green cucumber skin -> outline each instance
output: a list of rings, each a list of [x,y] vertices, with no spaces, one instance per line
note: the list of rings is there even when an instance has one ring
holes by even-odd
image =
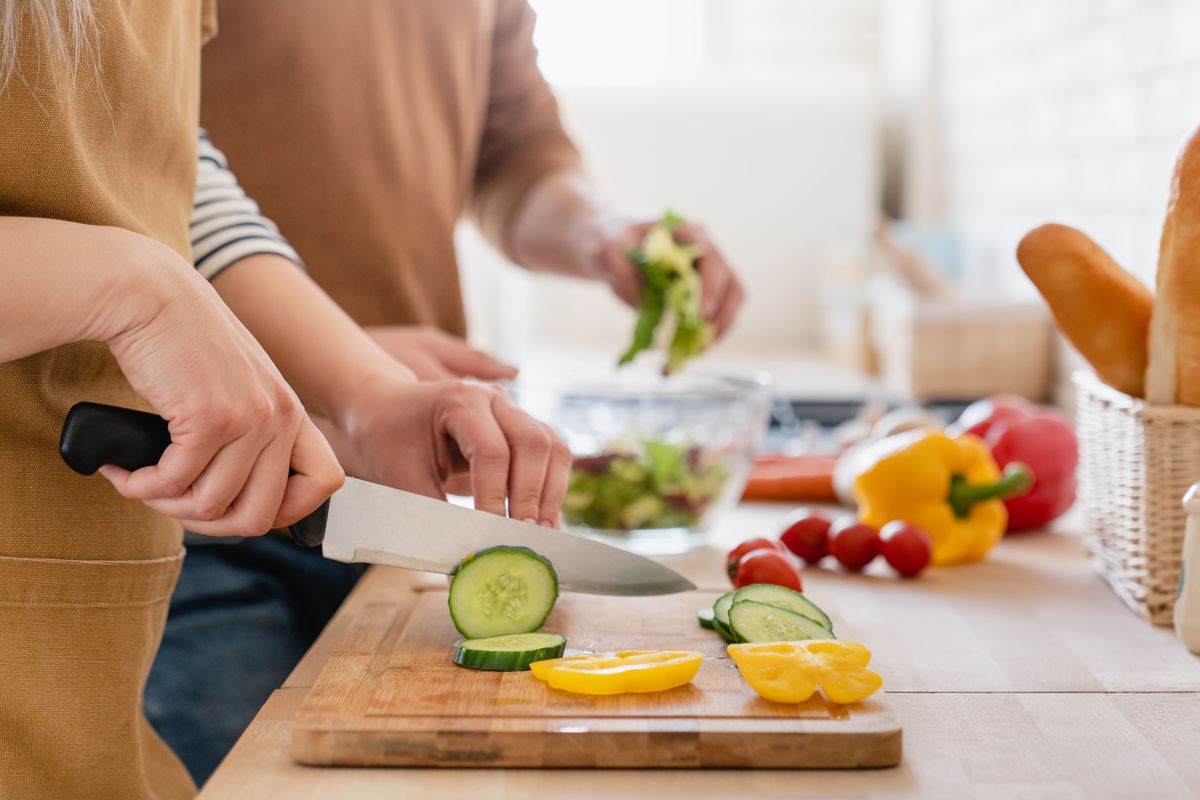
[[[720,596],[714,603],[714,619],[728,626],[729,622],[728,613],[729,609],[732,604],[732,599],[737,590],[726,593]]]
[[[549,560],[529,548],[518,546],[494,546],[469,555],[459,563],[451,574],[453,578],[447,597],[449,612],[453,623],[458,632],[469,640],[475,638],[486,638],[491,635],[501,635],[509,633],[526,633],[536,631],[543,625],[553,609],[558,597],[558,581],[557,574]],[[543,614],[532,623],[499,633],[480,633],[472,628],[471,624],[455,613],[455,586],[459,578],[469,566],[495,554],[514,555],[521,555],[539,562],[548,571],[552,587],[550,595]]]
[[[733,593],[732,603],[750,600],[774,606],[806,617],[815,622],[832,634],[833,630],[832,623],[827,614],[801,593],[791,589],[770,584],[752,584],[737,590]]]
[[[728,611],[732,603],[732,599],[736,591],[731,591],[722,595],[714,602],[713,611],[713,628],[726,643],[734,643],[736,640],[729,625]]]
[[[737,640],[731,630],[726,626],[718,621],[714,620],[714,629],[726,643],[736,643]]]
[[[714,613],[711,608],[702,608],[697,613],[697,619],[700,627],[710,630],[715,630]]]
[[[510,546],[498,545],[470,554],[457,564],[450,575],[454,576],[470,563],[490,554],[498,552],[521,553],[529,556],[543,563],[549,570],[557,585],[558,580],[556,571],[550,561],[531,549],[523,546]]]
[[[453,660],[456,665],[470,669],[507,672],[528,671],[530,664],[537,661],[558,658],[565,652],[566,638],[558,634],[544,634],[547,641],[546,646],[520,650],[499,650],[477,649],[472,645],[501,637],[490,637],[480,640],[465,640],[457,643]]]
[[[786,609],[751,600],[743,600],[733,606],[730,611],[731,625],[730,629],[738,642],[749,643],[779,640],[781,637],[763,637],[755,635],[754,620],[740,619],[744,613],[774,614],[780,617],[782,623],[791,625],[795,636],[782,637],[785,641],[799,641],[817,639],[835,638],[831,633],[814,620]]]

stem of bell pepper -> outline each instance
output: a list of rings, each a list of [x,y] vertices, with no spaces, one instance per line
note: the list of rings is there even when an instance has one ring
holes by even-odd
[[[957,517],[963,519],[968,518],[975,503],[991,500],[1001,500],[1027,492],[1033,481],[1032,471],[1021,462],[1011,462],[1006,467],[1000,479],[994,482],[982,484],[969,484],[963,475],[953,475],[947,501]]]

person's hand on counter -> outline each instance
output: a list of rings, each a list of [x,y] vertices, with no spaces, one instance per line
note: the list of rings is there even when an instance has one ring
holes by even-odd
[[[425,326],[379,326],[367,328],[368,333],[387,352],[411,370],[419,380],[443,380],[461,378],[474,378],[485,381],[497,381],[515,377],[518,369],[470,346],[465,340],[436,328]]]

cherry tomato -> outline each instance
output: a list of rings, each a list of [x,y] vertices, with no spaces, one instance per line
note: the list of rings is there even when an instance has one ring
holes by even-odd
[[[797,591],[802,591],[802,585],[799,571],[789,556],[774,547],[767,549],[754,550],[744,555],[739,559],[732,584],[737,588],[758,583],[772,584],[787,587]]]
[[[882,528],[880,534],[882,553],[887,562],[896,572],[905,577],[912,577],[917,575],[927,567],[931,560],[932,544],[929,535],[921,528],[898,520],[889,523]]]
[[[781,543],[794,554],[809,564],[816,564],[828,553],[828,538],[831,522],[827,517],[819,513],[803,509],[793,520],[780,538]]]
[[[834,522],[829,532],[829,552],[848,570],[858,572],[867,565],[879,554],[881,545],[879,534],[876,530],[853,517],[845,517]]]
[[[759,537],[745,541],[730,551],[727,557],[727,572],[732,580],[736,574],[738,563],[741,557],[752,551],[760,549],[775,549],[783,552],[782,547],[775,541]]]

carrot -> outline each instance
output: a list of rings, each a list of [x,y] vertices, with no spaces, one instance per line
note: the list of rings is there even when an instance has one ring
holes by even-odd
[[[836,501],[832,475],[838,458],[831,456],[764,456],[756,459],[743,494],[743,500],[790,501]]]

